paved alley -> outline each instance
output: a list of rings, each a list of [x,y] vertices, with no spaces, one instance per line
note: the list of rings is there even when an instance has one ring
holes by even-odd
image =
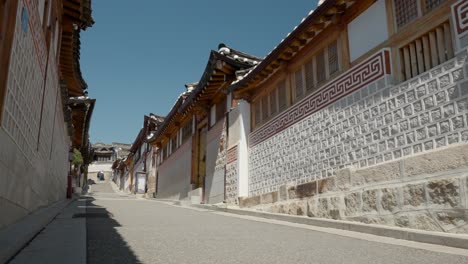
[[[114,192],[109,183],[92,185],[92,193],[87,198],[86,220],[87,240],[87,263],[295,263],[456,263],[468,263],[468,251],[458,250],[455,251],[466,255],[449,254],[419,249],[412,247],[394,245],[341,236],[294,227],[249,220],[212,211],[179,207],[158,202],[128,197]],[[437,245],[427,247],[437,249]],[[400,241],[406,244],[410,242]]]
[[[343,231],[334,234],[314,231],[306,227],[251,217],[245,217],[207,210],[174,206],[162,202],[137,198],[115,192],[109,183],[100,183],[92,186],[90,194],[82,197],[68,206],[9,263],[29,263],[65,263],[215,263],[389,263],[451,263],[468,263],[468,250],[456,249],[354,233],[350,235]]]

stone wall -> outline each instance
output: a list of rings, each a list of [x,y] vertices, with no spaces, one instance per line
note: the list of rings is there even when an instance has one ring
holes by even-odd
[[[236,145],[227,150],[226,158],[226,202],[232,204],[238,204],[238,198],[239,194],[238,189],[238,176],[239,172],[238,165],[238,146]]]
[[[359,87],[332,102],[330,98],[339,97],[340,82],[346,82],[349,78],[362,80],[367,79],[360,75],[355,78],[356,70],[369,64],[371,69],[374,64],[366,62],[352,69],[316,93],[309,96],[289,109],[278,117],[253,132],[250,137],[249,174],[249,197],[278,190],[283,185],[297,185],[333,176],[342,168],[365,168],[455,144],[468,140],[467,114],[468,110],[468,83],[466,79],[466,49],[455,58],[418,77],[398,85],[393,85],[392,79],[387,75],[365,85],[358,83],[350,85]],[[325,104],[326,99],[331,103]]]
[[[442,148],[432,152],[418,155],[362,169],[346,169],[340,170],[332,177],[294,186],[283,186],[277,191],[240,200],[241,207],[250,207],[269,212],[314,217],[337,219],[411,228],[425,230],[455,233],[468,233],[468,144],[464,143]]]
[[[468,233],[468,111],[467,50],[462,50],[455,58],[415,78],[397,85],[392,84],[392,78],[385,76],[352,92],[325,106],[307,114],[308,109],[299,112],[296,105],[281,116],[253,132],[250,137],[249,176],[249,197],[240,200],[240,207],[250,207],[270,212],[347,220],[454,233]],[[290,123],[289,116],[293,116],[298,120]]]

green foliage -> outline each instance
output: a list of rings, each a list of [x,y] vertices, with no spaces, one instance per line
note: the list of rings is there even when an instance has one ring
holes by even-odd
[[[83,159],[82,155],[80,151],[76,149],[74,149],[73,152],[74,152],[73,157],[72,164],[76,166],[79,166],[83,164]]]

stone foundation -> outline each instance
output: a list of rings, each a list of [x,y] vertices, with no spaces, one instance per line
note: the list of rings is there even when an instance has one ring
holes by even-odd
[[[458,233],[468,233],[468,144],[464,143],[440,149],[435,151],[406,158],[361,169],[349,168],[337,171],[336,176],[298,185],[283,185],[277,191],[247,198],[240,198],[240,207],[255,209],[268,212],[362,222],[372,224],[378,224],[441,232]]]

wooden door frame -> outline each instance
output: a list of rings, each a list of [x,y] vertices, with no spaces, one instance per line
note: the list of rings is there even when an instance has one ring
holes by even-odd
[[[4,104],[7,86],[7,82],[9,69],[15,28],[16,22],[18,4],[19,0],[1,0],[0,9],[0,33],[5,32],[3,36],[0,36],[0,127],[2,122],[3,114]]]
[[[209,128],[207,124],[198,128],[197,135],[198,133],[197,144],[197,173],[196,171],[197,179],[197,188],[201,187],[202,189],[202,202],[205,203],[206,201],[205,197],[206,191],[206,151],[207,153],[206,144],[206,140]],[[200,147],[202,142],[201,138],[204,134],[205,140],[204,154],[205,158],[204,167],[205,174],[202,178],[200,174],[201,164],[201,160],[203,156],[201,152],[202,148]],[[204,129],[206,131],[203,133]]]

